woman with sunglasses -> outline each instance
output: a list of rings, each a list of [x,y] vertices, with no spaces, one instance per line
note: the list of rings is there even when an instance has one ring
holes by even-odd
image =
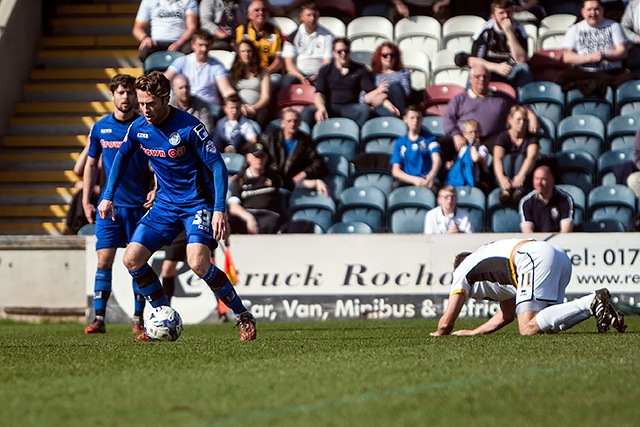
[[[377,89],[372,93],[367,95],[371,101],[370,103],[375,107],[375,113],[380,116],[387,116],[394,115],[400,117],[405,110],[411,93],[410,71],[404,68],[400,50],[396,44],[389,42],[384,42],[377,48],[372,57],[371,66]],[[382,104],[385,99],[389,99],[394,109],[385,108]]]

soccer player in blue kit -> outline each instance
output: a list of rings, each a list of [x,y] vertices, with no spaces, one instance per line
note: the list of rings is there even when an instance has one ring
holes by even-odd
[[[101,218],[113,217],[114,211],[113,196],[124,176],[124,172],[132,156],[141,149],[149,158],[158,182],[157,197],[153,206],[139,223],[123,257],[123,262],[148,302],[154,307],[169,305],[157,275],[147,262],[153,252],[172,241],[185,228],[187,235],[187,262],[193,272],[204,280],[212,290],[235,314],[238,321],[241,341],[255,340],[256,336],[255,318],[245,307],[226,275],[210,262],[210,253],[213,240],[226,240],[230,234],[226,211],[226,199],[228,176],[225,164],[205,126],[191,115],[169,105],[170,82],[161,72],[152,72],[137,78],[135,86],[139,106],[143,116],[133,122],[117,155],[98,209]],[[143,332],[137,337],[137,341],[149,341],[148,336]]]
[[[114,194],[114,206],[115,221],[96,217],[96,209],[90,200],[90,191],[83,191],[83,208],[88,222],[96,224],[95,232],[96,238],[97,267],[95,275],[93,301],[95,317],[92,323],[84,329],[85,334],[102,333],[106,332],[105,322],[106,306],[112,290],[112,268],[117,248],[126,246],[130,240],[138,222],[152,204],[155,197],[155,192],[147,190],[152,175],[148,166],[148,159],[141,150],[132,157],[130,165],[126,170],[125,182]],[[93,188],[98,178],[100,157],[107,177],[109,176],[114,159],[131,123],[140,116],[135,112],[136,100],[134,86],[135,78],[128,75],[118,74],[110,81],[110,93],[114,106],[114,113],[103,118],[94,124],[89,135],[89,149],[83,175],[83,184],[85,189]],[[132,332],[138,334],[143,332],[142,314],[146,303],[134,280],[133,285],[135,299]]]

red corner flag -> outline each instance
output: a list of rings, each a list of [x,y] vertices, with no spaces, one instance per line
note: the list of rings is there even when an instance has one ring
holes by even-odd
[[[237,282],[237,274],[236,270],[231,254],[229,247],[224,247],[224,254],[225,258],[224,263],[223,270],[227,276],[231,284],[235,286]],[[224,316],[228,310],[228,307],[220,300],[218,300],[218,311],[220,316]]]

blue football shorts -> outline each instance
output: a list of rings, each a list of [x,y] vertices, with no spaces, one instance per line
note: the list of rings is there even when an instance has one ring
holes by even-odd
[[[143,207],[114,207],[115,221],[110,218],[103,219],[97,214],[95,231],[96,241],[96,250],[108,248],[123,248],[131,240],[138,223],[148,210]]]

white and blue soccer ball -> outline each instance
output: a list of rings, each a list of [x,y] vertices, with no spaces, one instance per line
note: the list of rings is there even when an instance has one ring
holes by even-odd
[[[145,331],[151,340],[158,341],[176,341],[181,335],[183,328],[182,320],[179,314],[172,307],[166,306],[160,306],[149,311],[145,317],[144,324]]]

